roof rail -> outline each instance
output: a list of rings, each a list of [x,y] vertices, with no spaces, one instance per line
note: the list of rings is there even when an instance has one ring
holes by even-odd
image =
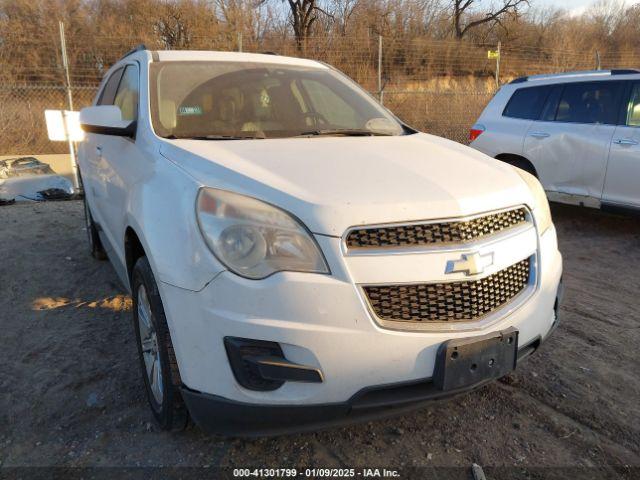
[[[509,82],[514,84],[537,80],[547,80],[555,78],[566,78],[584,76],[603,76],[607,75],[614,76],[621,75],[640,74],[640,70],[636,69],[614,69],[610,70],[598,70],[580,71],[564,72],[552,74],[542,74],[520,77]]]
[[[119,60],[119,61],[137,52],[147,50],[147,48],[143,43],[139,44],[135,47],[124,54]]]
[[[276,52],[270,51],[263,51],[265,52],[261,52],[261,54],[266,55],[272,55],[276,56],[280,55]]]
[[[640,70],[636,69],[612,69],[611,71],[611,75],[617,75],[636,74],[640,74]]]

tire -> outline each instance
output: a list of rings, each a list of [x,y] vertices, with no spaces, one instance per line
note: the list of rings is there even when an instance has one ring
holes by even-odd
[[[169,431],[180,431],[187,427],[189,415],[179,390],[181,383],[178,367],[173,348],[164,310],[155,279],[147,258],[143,256],[138,259],[133,269],[132,276],[133,320],[141,368],[148,402],[154,417],[161,429]]]
[[[90,252],[93,257],[98,260],[106,260],[107,256],[99,237],[98,230],[93,220],[87,200],[86,195],[83,198],[85,218],[85,225],[87,232]]]

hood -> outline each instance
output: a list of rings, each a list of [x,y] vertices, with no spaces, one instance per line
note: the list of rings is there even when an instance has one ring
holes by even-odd
[[[463,145],[434,136],[420,133],[406,136],[372,137],[323,137],[253,140],[204,141],[200,140],[166,140],[160,150],[162,155],[176,164],[203,185],[224,189],[251,196],[278,206],[290,212],[303,221],[312,232],[339,237],[351,226],[457,217],[528,203],[532,200],[528,187],[512,167]]]

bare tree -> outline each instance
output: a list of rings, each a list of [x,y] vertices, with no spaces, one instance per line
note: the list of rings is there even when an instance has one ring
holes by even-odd
[[[462,39],[467,32],[473,28],[487,23],[496,24],[500,24],[503,17],[510,14],[517,14],[520,8],[524,5],[529,5],[529,0],[502,0],[502,4],[495,8],[491,8],[488,12],[480,14],[476,17],[465,21],[472,16],[472,11],[474,6],[478,0],[452,0],[453,13],[452,20],[454,32],[457,39]]]
[[[359,0],[331,0],[331,10],[336,19],[337,26],[340,34],[344,36],[348,30],[350,20],[356,9],[359,5]]]
[[[188,46],[190,42],[189,22],[184,13],[177,4],[168,3],[163,6],[163,10],[156,21],[155,26],[157,33],[165,48],[169,49],[184,48]]]
[[[302,50],[307,39],[310,35],[314,24],[318,19],[317,13],[322,13],[332,18],[334,16],[319,6],[318,0],[286,0],[290,8],[291,20],[291,26],[293,27],[296,43],[298,50]],[[269,0],[260,0],[258,4],[264,4]]]

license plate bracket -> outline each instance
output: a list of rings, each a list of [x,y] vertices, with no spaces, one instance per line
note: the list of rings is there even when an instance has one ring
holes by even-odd
[[[492,379],[500,378],[515,369],[517,361],[518,341],[518,330],[511,326],[509,329],[493,332],[483,336],[454,339],[447,341],[440,345],[437,353],[433,381],[435,386],[442,391],[458,390],[470,387]]]

